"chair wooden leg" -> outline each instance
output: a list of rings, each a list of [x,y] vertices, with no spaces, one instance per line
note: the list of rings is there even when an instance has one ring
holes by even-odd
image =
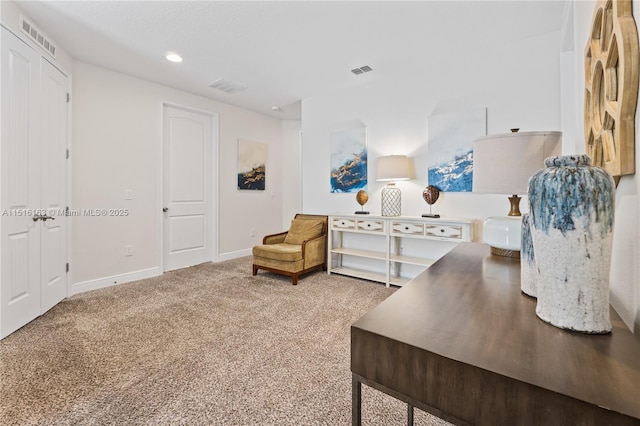
[[[252,275],[255,276],[256,276],[258,271],[258,267],[256,265],[252,265]]]
[[[292,285],[297,285],[298,281],[298,273],[294,273],[292,276]]]

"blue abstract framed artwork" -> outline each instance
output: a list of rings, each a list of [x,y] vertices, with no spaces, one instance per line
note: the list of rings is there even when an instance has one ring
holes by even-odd
[[[433,115],[429,117],[428,160],[428,184],[435,186],[442,192],[471,192],[473,179],[473,141],[477,138],[486,135],[486,107],[470,109],[453,113]]]
[[[265,190],[266,174],[267,148],[267,144],[248,140],[238,139],[238,146],[237,173],[237,184],[239,190]]]
[[[331,193],[348,193],[357,192],[367,186],[367,162],[366,127],[356,127],[354,128],[332,132],[330,137],[331,143],[331,148],[330,165],[331,169],[330,176]]]

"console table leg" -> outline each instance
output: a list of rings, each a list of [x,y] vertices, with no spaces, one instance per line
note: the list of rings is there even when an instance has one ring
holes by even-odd
[[[414,408],[411,404],[407,404],[407,425],[409,426],[413,426],[414,424]]]
[[[361,426],[361,382],[352,374],[352,426]]]

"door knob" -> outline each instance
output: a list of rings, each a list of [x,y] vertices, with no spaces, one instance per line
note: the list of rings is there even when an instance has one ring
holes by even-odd
[[[163,207],[162,211],[166,213],[166,211],[167,213],[169,209],[167,208],[169,207]]]
[[[38,214],[36,216],[35,214],[32,218],[33,221],[36,222],[39,220],[45,221],[49,219],[54,220],[56,218],[51,216]]]

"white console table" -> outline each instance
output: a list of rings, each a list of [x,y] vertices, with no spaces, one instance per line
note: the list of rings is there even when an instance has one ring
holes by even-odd
[[[436,261],[459,243],[473,241],[474,227],[474,219],[430,218],[404,216],[390,217],[371,215],[347,214],[329,215],[328,260],[328,274],[335,273],[381,282],[390,285],[401,286]],[[410,264],[417,272],[408,276],[404,271]]]

